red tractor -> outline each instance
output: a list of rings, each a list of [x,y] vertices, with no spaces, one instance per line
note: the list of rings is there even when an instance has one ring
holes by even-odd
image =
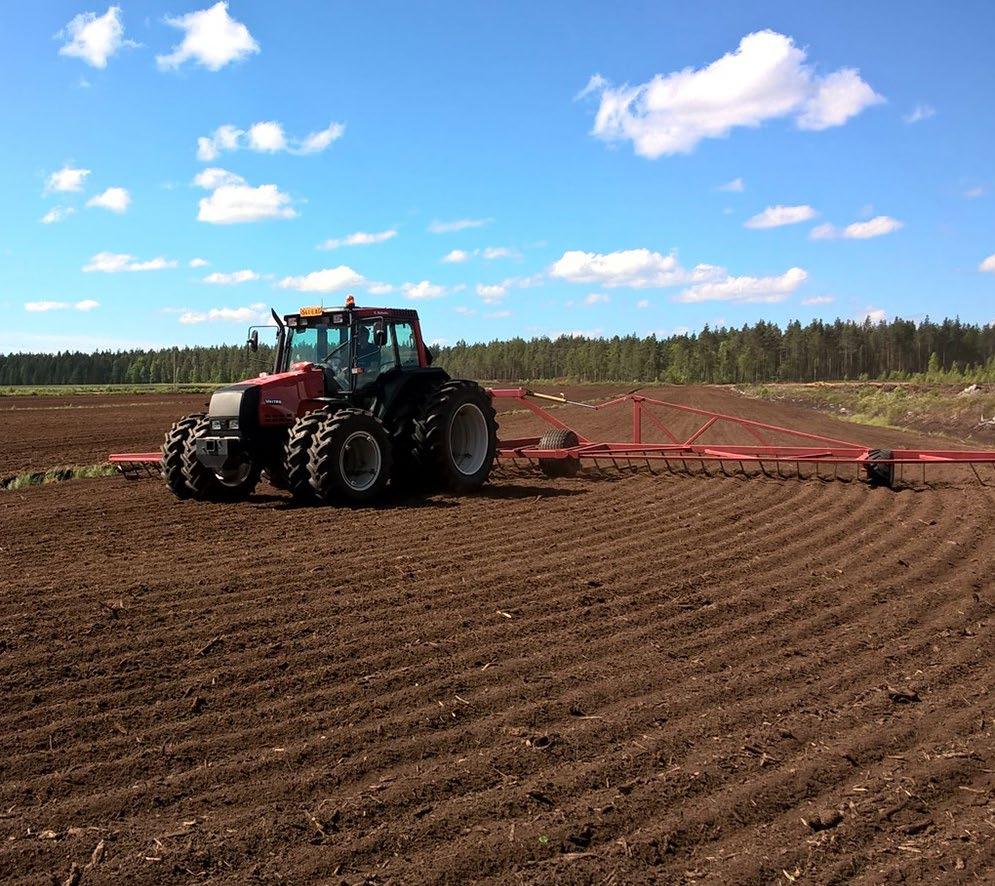
[[[309,307],[280,319],[276,312],[277,342],[274,371],[215,391],[207,412],[189,415],[172,425],[162,446],[162,469],[167,485],[179,498],[242,499],[252,493],[264,472],[271,484],[289,491],[298,499],[332,503],[366,503],[380,497],[389,483],[398,487],[429,485],[466,493],[480,488],[489,478],[497,446],[497,425],[490,395],[477,382],[452,379],[442,368],[434,367],[415,310],[355,307],[351,295],[343,308]],[[258,350],[258,328],[251,329],[248,347]]]

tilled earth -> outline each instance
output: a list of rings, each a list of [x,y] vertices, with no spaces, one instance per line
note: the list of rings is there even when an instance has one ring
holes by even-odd
[[[995,489],[964,480],[892,491],[856,483],[618,471],[608,467],[566,481],[506,470],[476,497],[432,496],[358,510],[296,507],[268,486],[246,504],[176,502],[159,482],[103,478],[0,493],[0,882],[431,882],[473,879],[500,882],[990,882],[995,856],[995,738],[993,734]],[[202,401],[164,403],[162,419],[143,437],[136,410],[112,440],[97,427],[122,421],[114,408],[65,410],[63,448],[18,424],[18,457],[9,459],[7,413],[2,416],[3,472],[99,460],[108,448],[156,448],[163,424]],[[920,442],[780,405],[747,402],[715,389],[679,389],[667,397],[877,445]],[[583,417],[595,429],[626,438],[627,415]],[[526,432],[518,413],[503,416],[508,435]],[[74,458],[75,434],[91,448]]]

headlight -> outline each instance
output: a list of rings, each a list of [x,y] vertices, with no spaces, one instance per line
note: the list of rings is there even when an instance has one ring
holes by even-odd
[[[219,420],[211,420],[211,430],[221,430],[222,426],[222,422]]]
[[[229,429],[234,430],[239,430],[239,419],[231,419],[228,423]]]

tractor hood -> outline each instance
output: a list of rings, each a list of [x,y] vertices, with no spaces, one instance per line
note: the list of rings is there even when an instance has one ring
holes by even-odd
[[[237,419],[239,428],[245,433],[251,433],[254,428],[290,425],[298,415],[314,406],[313,399],[324,395],[324,375],[322,370],[310,364],[298,364],[288,372],[263,375],[220,388],[212,394],[209,409],[209,419]]]

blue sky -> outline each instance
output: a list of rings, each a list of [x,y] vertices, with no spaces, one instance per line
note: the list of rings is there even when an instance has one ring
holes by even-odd
[[[646,334],[767,320],[954,315],[977,323],[995,320],[995,168],[992,161],[995,5],[988,3],[715,3],[704,10],[681,3],[418,3],[121,1],[117,7],[53,0],[24,6],[0,31],[0,76],[6,132],[0,142],[0,351],[238,342],[266,304],[286,313],[308,303],[338,304],[351,291],[359,303],[417,306],[428,338],[448,341],[577,332]]]

